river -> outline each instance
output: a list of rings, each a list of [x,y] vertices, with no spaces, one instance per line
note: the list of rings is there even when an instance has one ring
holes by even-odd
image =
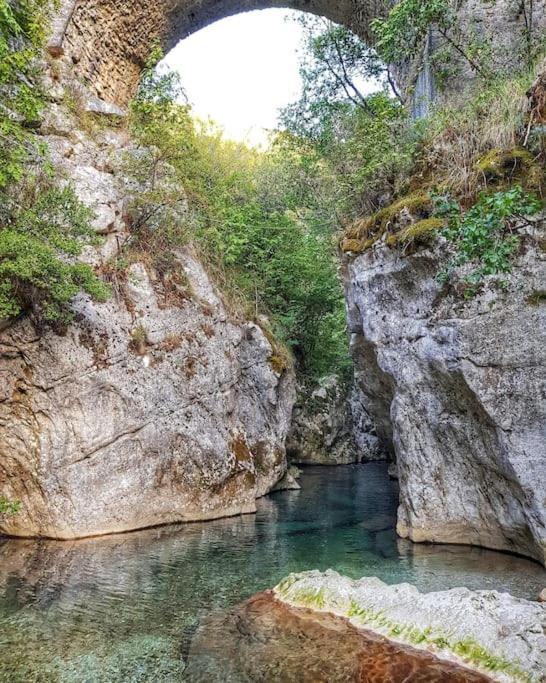
[[[0,539],[0,681],[12,683],[118,683],[180,681],[193,632],[200,619],[213,609],[230,607],[277,582],[289,572],[331,568],[353,577],[374,575],[389,583],[410,582],[427,591],[462,586],[508,591],[520,597],[534,597],[544,586],[545,572],[537,563],[506,554],[459,546],[416,545],[397,538],[394,530],[398,491],[396,482],[389,480],[384,462],[338,467],[308,467],[303,472],[300,491],[279,492],[259,500],[257,514],[209,522],[178,525],[82,541],[64,542]]]

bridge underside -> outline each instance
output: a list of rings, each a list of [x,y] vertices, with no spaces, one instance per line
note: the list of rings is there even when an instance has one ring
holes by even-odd
[[[72,59],[76,75],[84,79],[101,98],[121,105],[125,104],[134,92],[140,72],[153,44],[159,42],[167,52],[181,39],[215,21],[245,11],[278,7],[297,9],[320,15],[346,26],[366,40],[370,40],[369,29],[370,21],[383,12],[387,2],[383,0],[240,0],[155,0],[151,2],[144,0],[65,0],[54,26],[54,34],[50,43],[50,51],[54,54],[64,54]],[[212,54],[215,48],[211,45]]]

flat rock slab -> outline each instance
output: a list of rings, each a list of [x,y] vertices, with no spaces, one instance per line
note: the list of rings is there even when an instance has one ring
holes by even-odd
[[[292,607],[275,598],[271,591],[259,594],[228,612],[217,612],[207,617],[198,628],[191,645],[184,680],[192,682],[223,683],[277,682],[288,683],[403,683],[486,683],[492,680],[486,676],[450,662],[441,660],[429,653],[390,640],[373,632],[357,628],[346,619],[327,613]]]
[[[473,591],[463,587],[439,592],[421,593],[411,584],[388,585],[374,577],[364,577],[358,580],[353,580],[329,569],[324,573],[313,571],[290,575],[274,589],[274,596],[293,607],[310,607],[318,614],[329,613],[346,618],[358,629],[367,629],[396,641],[414,646],[424,652],[431,652],[442,658],[477,670],[502,683],[538,683],[544,680],[546,669],[546,607],[541,603],[516,598],[507,593],[488,590]]]

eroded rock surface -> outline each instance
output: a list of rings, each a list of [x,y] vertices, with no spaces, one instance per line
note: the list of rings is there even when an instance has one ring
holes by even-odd
[[[127,290],[133,310],[120,300],[97,306],[82,298],[77,302],[78,320],[62,337],[52,332],[38,333],[28,319],[11,326],[0,335],[0,492],[9,499],[22,501],[20,513],[0,521],[0,531],[15,535],[36,535],[67,538],[121,531],[180,520],[204,519],[255,511],[255,498],[268,492],[286,472],[283,443],[289,422],[292,400],[292,378],[287,372],[280,376],[269,364],[272,348],[260,328],[251,323],[234,324],[228,316],[198,262],[188,253],[180,254],[180,266],[188,276],[190,287],[201,294],[179,306],[163,306],[144,267],[133,265]]]
[[[75,320],[64,333],[36,329],[28,317],[0,326],[0,495],[22,503],[18,514],[0,519],[0,532],[20,536],[44,536],[64,539],[123,531],[177,521],[207,519],[255,511],[255,499],[271,490],[286,473],[285,443],[294,399],[294,371],[271,362],[273,347],[259,326],[230,313],[191,246],[172,255],[177,265],[173,276],[166,280],[145,260],[133,263],[126,274],[118,275],[111,270],[110,262],[128,237],[127,207],[133,191],[123,175],[123,155],[130,143],[125,133],[102,126],[90,133],[82,130],[77,118],[51,84],[52,99],[41,129],[60,177],[73,185],[78,195],[95,213],[94,229],[105,240],[99,250],[88,249],[85,258],[110,274],[115,295],[105,304],[95,304],[82,295],[74,302]],[[101,116],[119,116],[119,112],[93,112]],[[182,201],[179,220],[185,220]]]
[[[321,379],[319,386],[309,394],[304,387],[300,389],[299,398],[294,409],[292,423],[287,442],[287,450],[290,460],[297,464],[312,464],[333,465],[355,463],[386,458],[380,446],[375,431],[375,426],[365,408],[358,388],[345,385],[337,376],[331,375]]]
[[[540,682],[546,669],[546,607],[543,603],[532,602],[494,591],[473,591],[463,588],[423,594],[410,584],[388,585],[373,576],[352,580],[330,570],[324,573],[313,571],[290,575],[274,589],[275,596],[293,607],[310,608],[320,613],[327,612],[346,618],[359,629],[371,629],[376,633],[430,652],[436,653],[439,657],[467,665],[501,682],[521,681]],[[446,674],[442,680],[453,680]],[[470,676],[459,680],[474,680]]]
[[[436,278],[444,257],[440,246],[405,256],[382,245],[346,262],[346,279],[352,351],[367,411],[374,417],[379,437],[395,449],[400,486],[398,533],[413,540],[473,544],[523,553],[544,562],[546,539],[546,393],[546,311],[543,294],[546,278],[546,256],[539,246],[545,230],[543,222],[535,225],[524,239],[524,248],[504,289],[489,283],[471,300],[443,291]]]
[[[204,619],[192,642],[184,678],[191,683],[278,681],[286,683],[421,683],[485,683],[492,680],[485,676],[447,661],[442,661],[431,654],[394,642],[372,632],[357,628],[347,620],[333,615],[290,606],[276,599],[269,591],[258,595],[229,612],[219,612]]]

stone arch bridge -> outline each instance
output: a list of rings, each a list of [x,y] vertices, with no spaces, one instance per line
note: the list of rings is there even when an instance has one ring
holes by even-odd
[[[55,19],[49,50],[54,57],[64,55],[73,62],[75,75],[83,80],[100,99],[124,106],[134,93],[140,73],[154,43],[159,42],[167,52],[183,38],[213,22],[241,12],[278,7],[305,11],[325,17],[352,30],[369,44],[373,43],[370,27],[372,19],[385,15],[393,0],[61,0],[61,7]],[[499,68],[515,66],[523,54],[525,26],[530,17],[528,7],[524,13],[522,4],[507,0],[485,3],[480,0],[463,0],[457,4],[463,32],[480,40],[485,38],[493,49],[495,65]],[[427,69],[422,70],[424,52],[406,67],[394,70],[403,91],[412,95],[415,104],[420,98],[429,101],[435,97],[433,84]],[[539,39],[546,27],[546,0],[532,0],[532,22],[535,38]],[[449,91],[453,93],[465,87],[473,74],[464,68],[449,84]],[[214,54],[215,46],[211,45],[211,56],[221,58]],[[427,50],[436,43],[434,37]]]
[[[388,4],[386,0],[85,0],[64,0],[55,21],[49,50],[54,56],[66,55],[73,61],[76,75],[84,79],[101,98],[120,105],[125,104],[134,91],[140,72],[153,44],[158,41],[167,52],[181,39],[213,22],[238,13],[259,9],[281,7],[311,12],[346,26],[366,40],[370,40],[370,21],[384,12]]]

